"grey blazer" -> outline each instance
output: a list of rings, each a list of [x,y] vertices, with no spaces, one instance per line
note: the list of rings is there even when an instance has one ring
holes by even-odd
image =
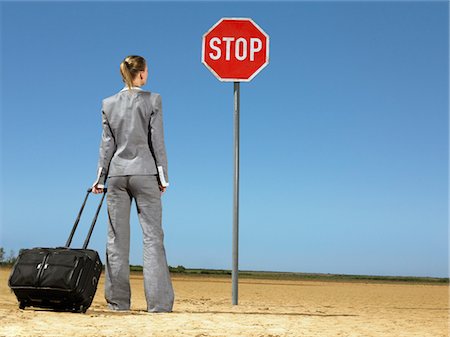
[[[93,184],[103,188],[107,177],[130,175],[158,175],[161,186],[168,186],[168,180],[167,159],[164,141],[162,107],[161,95],[142,90],[138,86],[131,89],[125,88],[118,93],[102,100],[102,125],[103,129],[99,153],[97,172],[97,179]]]

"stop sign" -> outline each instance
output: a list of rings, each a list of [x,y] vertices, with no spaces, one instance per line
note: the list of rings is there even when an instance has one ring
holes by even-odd
[[[203,35],[202,48],[202,62],[220,81],[245,82],[252,80],[269,62],[269,36],[252,20],[248,18],[222,18]]]

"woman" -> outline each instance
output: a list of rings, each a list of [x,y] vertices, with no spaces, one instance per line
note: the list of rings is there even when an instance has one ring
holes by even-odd
[[[108,181],[107,203],[108,209],[108,237],[106,255],[106,263],[105,298],[111,310],[129,310],[131,294],[129,280],[130,210],[132,198],[135,199],[139,220],[143,232],[144,284],[148,312],[172,312],[174,296],[163,243],[161,196],[168,186],[167,161],[163,133],[162,108],[161,95],[140,89],[147,82],[148,70],[145,59],[140,56],[128,56],[120,65],[121,74],[126,86],[116,94],[103,100],[102,105],[102,119],[103,131],[99,154],[97,179],[93,185],[93,193],[102,193],[107,177]]]

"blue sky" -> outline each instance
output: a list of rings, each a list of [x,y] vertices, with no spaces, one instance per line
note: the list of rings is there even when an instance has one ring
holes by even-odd
[[[0,244],[7,249],[64,245],[86,189],[95,178],[101,127],[101,100],[123,88],[118,65],[127,54],[143,55],[149,62],[149,81],[145,88],[162,94],[171,187],[163,198],[165,241],[169,265],[231,269],[233,150],[233,84],[219,82],[201,63],[201,37],[221,17],[250,17],[270,35],[270,64],[249,83],[241,83],[241,164],[240,269],[357,274],[437,276],[448,277],[448,208],[449,2],[335,2],[237,2],[229,3],[199,2],[1,2],[1,144],[2,210]],[[106,213],[104,207],[89,246],[104,255],[106,240]],[[131,264],[141,264],[141,231],[133,207]],[[80,227],[87,229],[97,197],[93,197]],[[75,244],[81,245],[84,232],[79,232]]]

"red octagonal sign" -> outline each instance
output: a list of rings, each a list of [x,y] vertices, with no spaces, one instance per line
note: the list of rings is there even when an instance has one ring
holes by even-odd
[[[269,62],[269,36],[252,20],[248,18],[222,18],[203,36],[202,47],[202,62],[220,81],[245,82],[252,80]]]

